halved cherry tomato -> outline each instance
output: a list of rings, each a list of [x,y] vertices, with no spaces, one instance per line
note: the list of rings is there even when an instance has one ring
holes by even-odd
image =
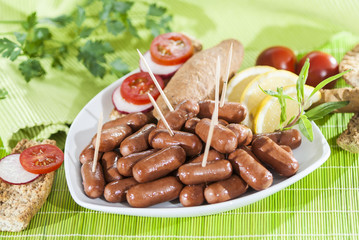
[[[173,33],[167,33],[157,36],[152,42],[150,47],[150,51],[152,59],[155,63],[163,65],[175,65],[183,63],[189,58],[193,55],[194,48],[190,39],[186,36],[180,33],[176,33],[172,32]]]
[[[296,57],[294,52],[290,49],[286,47],[282,46],[276,46],[268,48],[261,52],[257,59],[256,64],[257,65],[264,65],[271,66],[278,69],[289,70],[287,71],[295,72]]]
[[[20,162],[23,168],[27,171],[36,174],[41,174],[48,173],[54,171],[59,168],[62,164],[64,160],[64,153],[57,147],[53,145],[49,144],[41,144],[43,145],[38,145],[25,149],[20,155]]]
[[[152,80],[148,72],[140,72],[129,76],[123,81],[120,89],[122,97],[128,102],[139,105],[150,103],[150,99],[148,97],[147,93],[149,92],[155,100],[159,95],[160,93]],[[165,87],[164,82],[161,77],[155,75],[158,82],[162,89]]]

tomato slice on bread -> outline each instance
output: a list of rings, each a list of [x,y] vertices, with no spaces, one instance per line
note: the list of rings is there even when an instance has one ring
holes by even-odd
[[[150,103],[150,99],[148,97],[147,93],[149,92],[155,100],[158,97],[160,93],[151,78],[148,72],[140,72],[131,75],[125,79],[122,83],[120,91],[122,96],[126,101],[134,104],[141,105]],[[164,82],[161,77],[155,75],[157,81],[163,90],[164,87]]]
[[[191,40],[186,36],[180,33],[170,32],[172,33],[167,33],[157,36],[152,42],[150,47],[150,51],[152,59],[155,63],[163,65],[175,65],[183,63],[193,55],[194,49]]]
[[[49,144],[41,144],[43,145],[38,145],[25,149],[20,155],[20,162],[23,168],[27,171],[36,174],[41,174],[48,173],[54,171],[59,168],[62,164],[64,160],[64,154],[61,149],[56,146]]]

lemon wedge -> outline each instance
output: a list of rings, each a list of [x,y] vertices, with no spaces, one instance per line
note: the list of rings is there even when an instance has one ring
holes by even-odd
[[[241,96],[244,90],[248,84],[250,82],[257,76],[264,73],[271,71],[275,71],[276,69],[272,67],[268,66],[254,66],[237,73],[229,82],[227,89],[227,92],[226,101],[235,102],[240,102]]]
[[[259,133],[272,132],[278,128],[280,123],[280,118],[281,110],[280,105],[277,98],[267,95],[262,101],[255,116],[253,129],[255,133]],[[312,92],[314,88],[308,85],[304,85],[304,98],[306,103],[304,107],[304,110],[308,109],[312,104],[320,100],[321,96],[319,91],[314,94],[307,102],[309,96]],[[292,100],[286,99],[286,108],[287,122],[283,124],[285,125],[293,116],[297,116],[299,112],[299,107],[297,102]],[[284,87],[283,92],[284,94],[288,95],[294,99],[297,99],[297,93],[295,84],[290,86]]]
[[[279,87],[283,87],[291,85],[295,85],[298,78],[298,75],[288,71],[284,70],[276,70],[261,74],[254,78],[247,86],[244,90],[240,100],[247,108],[248,112],[247,116],[243,123],[252,128],[252,123],[257,112],[260,104],[267,95],[264,93],[262,91],[259,87],[260,86],[265,90],[275,90]]]

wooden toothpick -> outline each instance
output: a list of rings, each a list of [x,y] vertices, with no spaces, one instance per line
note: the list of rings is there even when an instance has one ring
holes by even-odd
[[[139,50],[137,49],[139,55],[141,59],[144,63],[151,78],[155,84],[161,95],[165,102],[167,106],[171,112],[174,111],[174,110],[168,99],[162,89],[155,77],[150,68],[146,60]]]
[[[160,116],[160,117],[165,125],[165,126],[169,132],[170,136],[174,136],[174,134],[172,130],[169,125],[164,116],[160,110],[157,104],[156,105],[156,101],[153,98],[150,93],[147,93],[149,98],[153,105],[156,110]]]
[[[103,117],[103,112],[101,112],[99,117],[97,129],[97,133],[96,137],[95,146],[94,157],[92,167],[92,172],[95,172],[96,167],[98,159],[98,155],[100,142],[101,136],[102,127]]]
[[[233,43],[231,43],[231,44],[228,56],[227,70],[225,80],[224,78],[224,83],[223,85],[221,98],[220,107],[223,107],[225,100],[226,93],[227,89],[228,81],[230,70],[232,58],[233,48]]]
[[[215,81],[215,109],[218,108],[219,100],[219,93],[220,77],[220,67],[221,69],[220,62],[220,58],[218,55],[217,60],[216,66]],[[214,124],[217,125],[218,123],[218,116],[217,119],[214,119]]]

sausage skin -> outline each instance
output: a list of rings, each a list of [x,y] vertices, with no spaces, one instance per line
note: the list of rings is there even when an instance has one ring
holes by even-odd
[[[226,127],[234,132],[237,137],[238,141],[238,146],[246,146],[250,144],[252,142],[253,134],[251,130],[251,129],[244,125],[240,124],[235,124],[231,123],[233,124],[228,124]]]
[[[105,186],[105,182],[102,169],[101,164],[96,164],[95,172],[92,172],[92,163],[94,163],[89,161],[84,163],[81,167],[81,174],[83,182],[84,190],[85,193],[88,197],[93,198],[97,198],[102,196],[104,191]]]
[[[224,154],[220,153],[217,151],[213,149],[210,149],[208,153],[207,162],[218,160],[225,159],[225,158]],[[200,155],[192,160],[191,160],[187,163],[193,163],[200,162],[202,163],[204,155],[204,153]]]
[[[127,115],[120,118],[109,121],[104,124],[102,128],[104,130],[109,128],[116,127],[122,125],[128,125],[134,131],[136,131],[141,128],[146,124],[150,122],[151,120],[147,115],[141,112],[137,112],[135,113],[131,113]]]
[[[240,103],[232,102],[225,102],[223,106],[224,107],[219,107],[218,112],[218,118],[226,121],[230,123],[238,123],[242,122],[245,118],[247,114],[247,111],[245,106]],[[211,118],[214,111],[215,105],[215,101],[213,100],[205,100],[199,102],[200,110],[199,114],[198,115],[199,118]]]
[[[273,140],[273,141],[279,145],[285,145],[289,146],[292,149],[294,149],[300,146],[301,144],[301,136],[299,131],[295,129],[290,129],[288,130],[280,131],[269,133],[265,133],[257,134],[253,137],[255,138],[260,136],[264,136],[268,137]]]
[[[117,161],[117,168],[120,174],[124,176],[133,176],[132,171],[133,166],[139,161],[144,158],[158,151],[157,149],[151,149],[149,150],[137,153],[134,153],[121,158]]]
[[[99,151],[102,152],[106,152],[114,150],[114,149],[120,145],[123,139],[124,139],[132,133],[132,129],[129,126],[125,125],[121,125],[114,127],[105,129],[101,131],[101,135],[99,147]],[[97,134],[93,137],[92,141],[92,145],[95,146],[97,135]]]
[[[79,157],[79,160],[81,164],[83,164],[88,161],[93,161],[94,155],[94,147],[91,143],[85,147],[82,151]],[[100,151],[98,154],[98,160],[101,159],[102,154]]]
[[[104,198],[109,202],[116,203],[126,201],[126,196],[127,190],[138,183],[134,178],[127,178],[125,179],[119,180],[111,182],[107,184],[104,190]]]
[[[200,184],[196,185],[189,185],[184,187],[180,193],[179,199],[182,205],[185,207],[193,206],[197,206],[201,205],[204,201],[204,189],[205,185],[203,184]]]

